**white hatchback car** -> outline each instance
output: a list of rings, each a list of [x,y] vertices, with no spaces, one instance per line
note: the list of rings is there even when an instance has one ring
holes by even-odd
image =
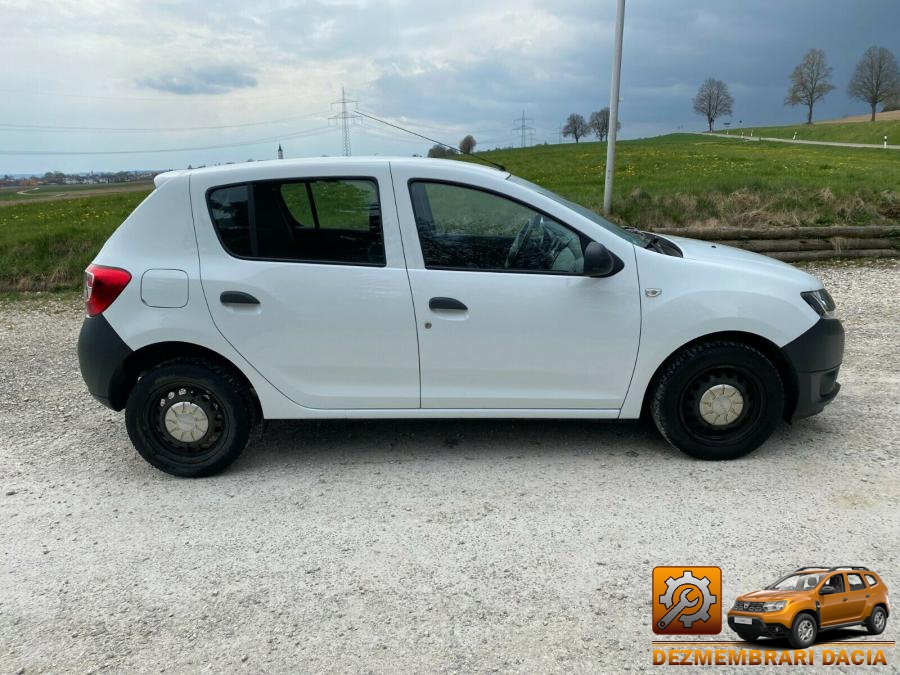
[[[139,453],[156,468],[180,476],[205,476],[226,468],[243,451],[253,427],[263,419],[380,418],[637,418],[646,410],[669,443],[700,459],[730,459],[746,454],[764,442],[778,422],[816,414],[837,394],[844,339],[832,300],[816,278],[776,260],[720,245],[620,229],[588,210],[505,172],[453,160],[345,158],[250,163],[161,174],[154,191],[116,230],[85,273],[86,314],[79,341],[80,368],[90,393],[116,411],[125,408],[128,432]]]

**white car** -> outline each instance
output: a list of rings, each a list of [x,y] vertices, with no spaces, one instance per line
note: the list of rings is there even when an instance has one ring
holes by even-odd
[[[845,339],[831,299],[817,278],[775,260],[721,245],[620,229],[592,212],[507,172],[456,161],[404,158],[318,159],[260,162],[166,173],[156,177],[156,189],[109,238],[85,274],[86,317],[79,340],[80,368],[90,393],[114,410],[125,409],[128,433],[140,454],[155,467],[178,476],[206,476],[226,468],[242,451],[254,426],[264,419],[384,418],[561,418],[634,419],[648,412],[668,442],[701,460],[736,459],[761,445],[779,422],[818,413],[836,395]]]

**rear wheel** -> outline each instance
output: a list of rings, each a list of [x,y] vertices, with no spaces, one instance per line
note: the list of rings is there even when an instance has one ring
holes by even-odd
[[[879,635],[884,631],[886,626],[887,614],[884,608],[879,606],[874,608],[865,624],[869,634],[874,635]]]
[[[804,649],[812,645],[816,638],[817,632],[817,628],[815,620],[810,614],[802,613],[795,618],[790,632],[788,638],[790,645],[796,649]]]
[[[651,404],[651,412],[657,427],[667,441],[684,452],[702,460],[725,460],[740,457],[759,447],[771,434],[782,417],[785,399],[783,383],[777,369],[766,356],[750,345],[729,341],[715,341],[692,346],[677,354],[658,377]]]
[[[205,360],[184,360],[164,363],[143,374],[130,393],[126,408],[126,425],[131,440],[142,457],[156,468],[173,475],[184,477],[199,477],[212,475],[225,469],[240,455],[247,443],[255,421],[255,407],[249,391],[231,372]]]

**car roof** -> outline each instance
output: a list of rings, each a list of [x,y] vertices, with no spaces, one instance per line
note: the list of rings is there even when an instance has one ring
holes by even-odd
[[[357,157],[319,157],[245,162],[171,171],[158,174],[154,180],[156,187],[177,176],[192,175],[203,176],[214,180],[219,177],[227,182],[229,175],[240,172],[246,180],[253,180],[256,174],[261,180],[271,174],[272,170],[277,167],[280,173],[294,168],[300,173],[319,167],[347,166],[348,168],[386,164],[421,167],[448,168],[448,162],[452,162],[454,171],[478,175],[488,174],[494,176],[509,177],[509,173],[492,167],[463,161],[416,157],[365,156]]]

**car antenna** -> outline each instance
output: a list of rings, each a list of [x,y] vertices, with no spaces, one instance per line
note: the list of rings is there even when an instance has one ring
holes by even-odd
[[[454,151],[458,151],[457,147],[450,145],[395,124],[358,110],[354,113],[361,116],[405,132]],[[502,171],[508,171],[503,165],[492,161],[475,154],[467,155],[477,160],[497,168]]]

